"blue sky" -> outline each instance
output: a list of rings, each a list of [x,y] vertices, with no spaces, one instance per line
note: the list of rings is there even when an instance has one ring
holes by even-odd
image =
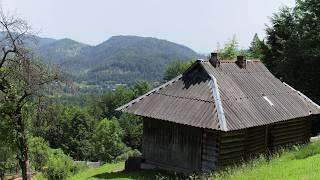
[[[264,30],[269,20],[268,18],[281,7],[285,5],[290,7],[294,6],[294,0],[89,0],[0,0],[4,10],[8,12],[17,14],[27,20],[34,30],[40,32],[39,35],[58,39],[67,37],[85,43],[93,45],[100,43],[115,35],[135,35],[151,37],[155,37],[183,44],[199,52],[209,52],[216,48],[218,43],[222,44],[234,35],[236,35],[241,47],[247,47],[256,31],[262,37],[264,37]]]

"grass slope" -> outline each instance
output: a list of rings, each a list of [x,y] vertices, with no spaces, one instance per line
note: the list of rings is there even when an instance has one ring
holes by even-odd
[[[257,179],[261,180],[278,179],[306,179],[304,180],[319,179],[320,177],[320,142],[315,142],[308,145],[299,147],[295,146],[291,150],[287,150],[276,155],[272,160],[268,161],[262,157],[246,165],[241,166],[221,172],[214,177],[214,179],[221,179],[242,180],[244,179],[249,180],[253,180]]]
[[[98,168],[92,168],[79,173],[69,178],[69,180],[73,180],[94,179],[111,179],[124,180],[139,179],[146,180],[153,179],[157,179],[161,177],[159,172],[153,171],[143,171],[127,172],[123,171],[124,169],[124,162],[119,162],[121,163],[110,164],[106,164]]]
[[[286,150],[278,154],[272,159],[268,161],[263,157],[241,166],[228,169],[213,176],[212,179],[220,179],[243,180],[253,180],[260,179],[258,180],[271,179],[307,179],[305,180],[319,179],[320,175],[320,142],[315,142],[308,145],[299,147],[296,146],[290,150]],[[124,167],[124,162],[112,164],[107,164],[99,168],[89,169],[70,178],[71,180],[82,179],[166,179],[166,176],[154,171],[147,171],[127,172],[123,171]]]

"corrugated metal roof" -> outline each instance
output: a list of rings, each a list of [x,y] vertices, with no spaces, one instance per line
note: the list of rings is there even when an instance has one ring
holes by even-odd
[[[234,62],[230,61],[222,62],[219,67],[214,67],[207,61],[198,61],[188,72],[154,90],[123,106],[117,109],[127,112],[143,116],[204,128],[228,131],[263,125],[290,119],[298,118],[320,113],[320,108],[313,102],[301,93],[274,77],[260,61],[248,61],[246,67],[241,69]],[[225,127],[219,127],[225,123]]]

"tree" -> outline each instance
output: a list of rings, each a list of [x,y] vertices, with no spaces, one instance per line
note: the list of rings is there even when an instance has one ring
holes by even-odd
[[[170,80],[179,75],[185,72],[193,63],[193,61],[176,61],[172,63],[167,66],[165,72],[164,76],[164,80],[168,81],[169,80]]]
[[[277,76],[281,76],[279,67],[284,65],[287,61],[287,56],[286,58],[285,52],[288,47],[288,40],[291,39],[293,31],[294,31],[295,24],[294,17],[290,8],[285,7],[279,10],[281,11],[277,14],[274,14],[272,18],[271,19],[271,26],[267,27],[266,32],[267,36],[266,39],[266,43],[268,47],[268,48],[263,51],[264,56],[263,61],[266,65],[270,71],[271,71]]]
[[[141,117],[134,115],[126,113],[122,113],[118,120],[121,128],[122,128],[124,132],[123,139],[124,143],[128,146],[134,149],[137,149],[141,150],[142,142],[143,126],[143,122]]]
[[[95,122],[91,116],[86,112],[78,108],[73,107],[68,109],[69,113],[66,114],[63,125],[62,129],[64,142],[62,145],[62,149],[72,157],[78,160],[90,160],[92,156],[93,148],[92,141],[92,135],[96,126]]]
[[[133,89],[134,93],[135,91],[135,96],[137,97],[144,94],[150,90],[152,86],[151,85],[149,81],[143,80],[138,80],[136,81],[135,81]]]
[[[115,111],[115,109],[128,102],[134,99],[136,96],[134,90],[127,88],[123,86],[118,86],[116,89],[105,92],[102,96],[98,96],[94,97],[90,103],[89,111],[91,115],[95,117],[95,119],[100,119],[107,118],[111,119],[114,116],[118,117],[122,114],[119,112]]]
[[[221,58],[226,60],[230,60],[235,58],[240,54],[238,48],[238,42],[235,35],[234,37],[233,35],[232,39],[231,39],[224,44],[224,48],[220,49],[218,49],[218,53]]]
[[[93,138],[95,149],[95,154],[97,158],[97,159],[101,160],[105,162],[111,162],[116,159],[116,157],[120,155],[124,152],[126,151],[126,147],[121,140],[123,135],[123,133],[116,118],[114,118],[110,120],[104,119],[100,122],[95,130],[94,136]]]
[[[22,176],[24,180],[31,179],[28,173],[29,165],[26,120],[23,116],[23,113],[26,103],[30,102],[34,96],[40,96],[44,86],[58,79],[58,74],[55,70],[44,65],[38,60],[35,58],[30,50],[26,48],[25,43],[30,37],[30,28],[24,20],[10,15],[6,15],[1,10],[0,15],[0,28],[1,34],[0,47],[2,51],[0,59],[0,108],[1,114],[0,121],[6,121],[9,126],[10,130],[14,135],[12,140],[15,145],[16,153],[19,164],[22,170]]]
[[[257,32],[254,36],[249,48],[248,56],[251,58],[258,59],[262,59],[262,55],[263,47],[262,47],[264,43],[259,38]]]
[[[267,34],[266,41],[267,48],[264,51],[264,61],[270,71],[274,73],[277,77],[281,77],[285,81],[296,88],[300,90],[316,102],[320,102],[320,81],[319,77],[320,67],[320,25],[319,21],[320,17],[320,10],[319,1],[315,0],[296,0],[296,7],[292,8],[287,7],[283,8],[271,18],[271,25],[267,28],[266,33]]]

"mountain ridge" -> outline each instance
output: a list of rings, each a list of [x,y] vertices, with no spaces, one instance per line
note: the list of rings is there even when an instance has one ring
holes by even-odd
[[[111,88],[117,84],[132,84],[135,80],[144,79],[154,82],[158,82],[162,81],[164,72],[167,65],[178,60],[190,60],[201,56],[186,46],[169,41],[152,37],[145,37],[129,35],[116,35],[94,46],[79,42],[68,38],[58,39],[54,39],[38,37],[39,45],[36,50],[44,62],[48,62],[59,65],[73,76],[78,81],[90,85],[98,85],[102,87]]]

